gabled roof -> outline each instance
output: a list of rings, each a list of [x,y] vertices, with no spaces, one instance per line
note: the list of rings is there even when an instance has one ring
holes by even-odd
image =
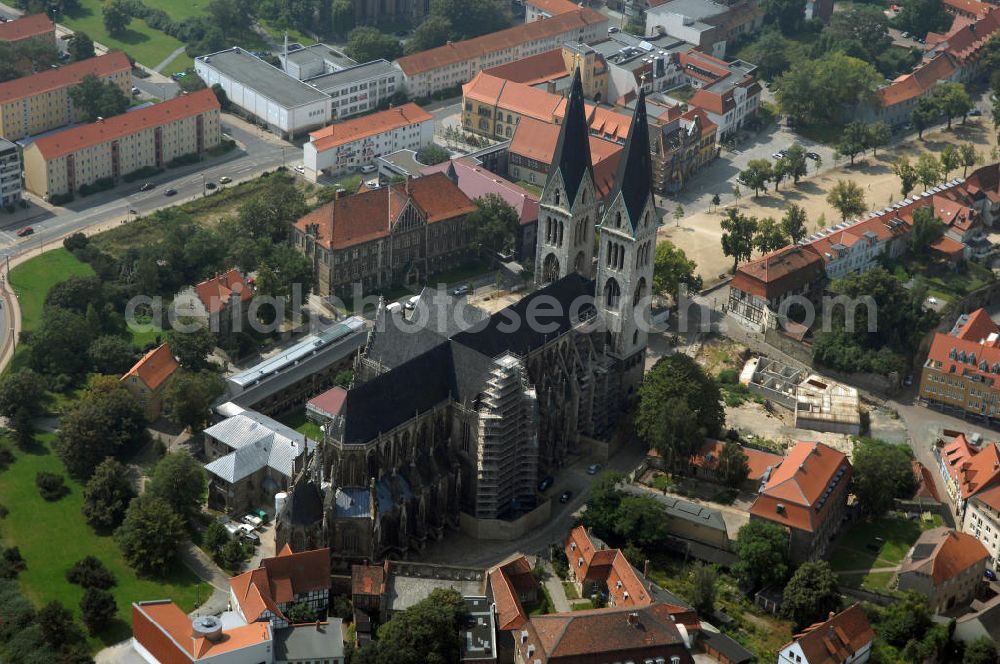
[[[730,287],[766,300],[776,299],[790,292],[799,290],[822,276],[824,272],[824,262],[818,253],[810,246],[788,245],[747,263],[740,265]]]
[[[949,80],[957,68],[957,63],[950,53],[942,52],[926,63],[920,65],[911,72],[897,77],[893,82],[877,91],[878,98],[882,106],[887,107],[918,97],[928,92],[941,81]]]
[[[261,619],[265,610],[277,617],[284,617],[278,605],[292,603],[296,597],[317,591],[329,590],[331,583],[329,549],[324,548],[295,553],[283,552],[275,557],[262,559],[259,567],[231,578],[230,585],[245,619],[251,623]]]
[[[0,104],[32,97],[51,91],[69,87],[80,83],[85,76],[93,75],[103,79],[119,72],[131,70],[131,65],[125,53],[120,51],[112,51],[105,54],[52,69],[46,69],[34,74],[9,81],[0,84]]]
[[[243,302],[249,301],[253,295],[252,291],[247,282],[236,267],[224,273],[198,283],[194,288],[195,292],[209,314],[216,314],[228,306],[234,294]]]
[[[14,42],[39,36],[55,31],[55,24],[43,13],[30,15],[0,24],[0,41],[7,42]]]
[[[159,661],[180,664],[195,662],[226,655],[247,647],[268,642],[272,638],[270,625],[266,623],[253,623],[223,631],[223,638],[219,641],[212,641],[206,638],[193,636],[192,619],[171,602],[167,600],[141,602],[132,604],[134,638]]]
[[[488,571],[488,583],[497,612],[497,627],[501,630],[519,629],[527,622],[528,616],[520,600],[520,593],[538,592],[540,586],[532,573],[531,567],[524,555],[519,555]]]
[[[908,552],[899,569],[899,574],[914,573],[931,577],[936,585],[940,585],[965,572],[971,567],[976,566],[989,558],[989,553],[979,540],[971,535],[945,527],[940,527],[923,532]]]
[[[784,458],[780,455],[762,451],[741,445],[740,447],[743,453],[747,458],[749,469],[748,479],[752,481],[758,481],[764,477],[768,470],[776,467]],[[718,465],[718,461],[726,442],[713,439],[706,439],[697,454],[692,457],[691,464],[696,467],[702,467],[708,469],[713,469]]]
[[[161,387],[165,382],[179,367],[169,348],[168,344],[164,343],[148,352],[121,378],[122,382],[134,376],[142,381],[150,390],[155,391]]]
[[[220,109],[217,97],[209,87],[195,92],[180,95],[172,99],[96,122],[67,129],[43,136],[31,143],[28,149],[37,148],[42,157],[49,160],[130,135],[140,131]]]
[[[857,652],[875,640],[875,635],[860,604],[855,604],[846,610],[831,617],[826,621],[812,625],[794,638],[803,652],[806,661],[810,664],[844,664]],[[782,650],[790,647],[790,642]]]
[[[262,414],[252,411],[245,411],[226,419],[206,429],[204,434],[234,450],[204,466],[207,471],[230,483],[238,481],[266,466],[275,470],[288,477],[293,477],[296,460],[314,448],[316,443],[286,426]]]
[[[652,195],[652,163],[649,140],[649,132],[644,92],[641,88],[624,150],[624,156],[620,164],[616,180],[620,189],[624,204],[634,233],[641,223],[641,217],[646,206]]]
[[[589,139],[590,133],[584,106],[583,92],[579,69],[574,70],[574,77],[565,113],[553,155],[550,177],[557,171],[561,174],[567,197],[567,205],[573,205],[584,177],[589,174],[593,178]]]
[[[997,443],[987,442],[980,448],[971,444],[964,434],[959,434],[948,444],[943,447],[940,453],[941,459],[948,473],[959,489],[961,498],[967,499],[983,490],[1000,484],[1000,448]]]
[[[394,223],[410,201],[422,212],[429,224],[469,214],[479,208],[441,172],[340,198],[318,208],[295,222],[295,227],[306,234],[313,225],[317,226],[316,242],[328,249],[342,249],[388,236]]]
[[[335,123],[309,134],[311,142],[319,153],[344,144],[412,125],[432,121],[434,117],[413,102],[360,117]]]
[[[381,565],[372,565],[367,563],[362,565],[352,565],[352,595],[372,595],[381,596],[385,591],[386,573],[385,568]]]
[[[457,179],[457,186],[465,195],[474,200],[493,194],[500,196],[518,212],[519,223],[523,225],[537,221],[539,208],[537,197],[521,187],[465,159],[455,159],[421,169],[421,175],[427,175],[437,172],[445,172],[451,180]]]
[[[561,48],[557,48],[498,66],[483,70],[483,73],[508,81],[531,85],[568,76]]]

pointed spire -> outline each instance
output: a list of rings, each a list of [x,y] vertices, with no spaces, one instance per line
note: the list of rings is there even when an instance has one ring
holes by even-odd
[[[621,191],[626,209],[634,230],[638,225],[646,203],[652,191],[652,170],[649,134],[644,90],[640,85],[639,94],[616,180],[616,184]]]
[[[574,76],[551,166],[550,175],[557,171],[561,171],[567,194],[567,206],[570,206],[575,199],[585,173],[592,173],[592,161],[589,143],[589,128],[586,115],[581,77],[579,67],[574,71]]]

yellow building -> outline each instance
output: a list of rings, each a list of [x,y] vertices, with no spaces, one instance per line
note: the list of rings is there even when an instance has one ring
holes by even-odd
[[[55,69],[47,69],[32,75],[0,83],[0,136],[9,140],[17,140],[42,133],[83,119],[80,111],[74,108],[70,98],[70,90],[89,74],[112,82],[128,97],[132,86],[131,65],[124,52],[115,51],[103,55],[77,62]]]
[[[27,190],[50,201],[53,196],[73,195],[82,187],[103,180],[119,181],[122,176],[146,167],[162,168],[173,159],[188,154],[202,154],[221,141],[220,106],[212,89],[205,89],[139,110],[45,136],[31,143],[24,151],[25,182]]]

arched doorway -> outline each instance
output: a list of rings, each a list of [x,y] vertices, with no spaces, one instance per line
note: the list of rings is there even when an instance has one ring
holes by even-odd
[[[557,257],[550,252],[545,258],[542,265],[542,279],[543,283],[546,283],[554,281],[559,278],[560,272],[560,266]]]

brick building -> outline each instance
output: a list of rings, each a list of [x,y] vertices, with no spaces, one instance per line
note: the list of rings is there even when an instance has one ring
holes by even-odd
[[[897,586],[900,591],[914,591],[927,598],[928,607],[932,612],[942,614],[955,608],[967,606],[973,599],[984,574],[989,556],[988,552],[976,537],[943,526],[923,532],[907,553],[897,572]]]
[[[169,379],[179,367],[167,344],[163,344],[148,352],[131,368],[121,377],[121,382],[139,403],[143,407],[147,420],[154,421],[160,416],[162,408],[162,394]]]

